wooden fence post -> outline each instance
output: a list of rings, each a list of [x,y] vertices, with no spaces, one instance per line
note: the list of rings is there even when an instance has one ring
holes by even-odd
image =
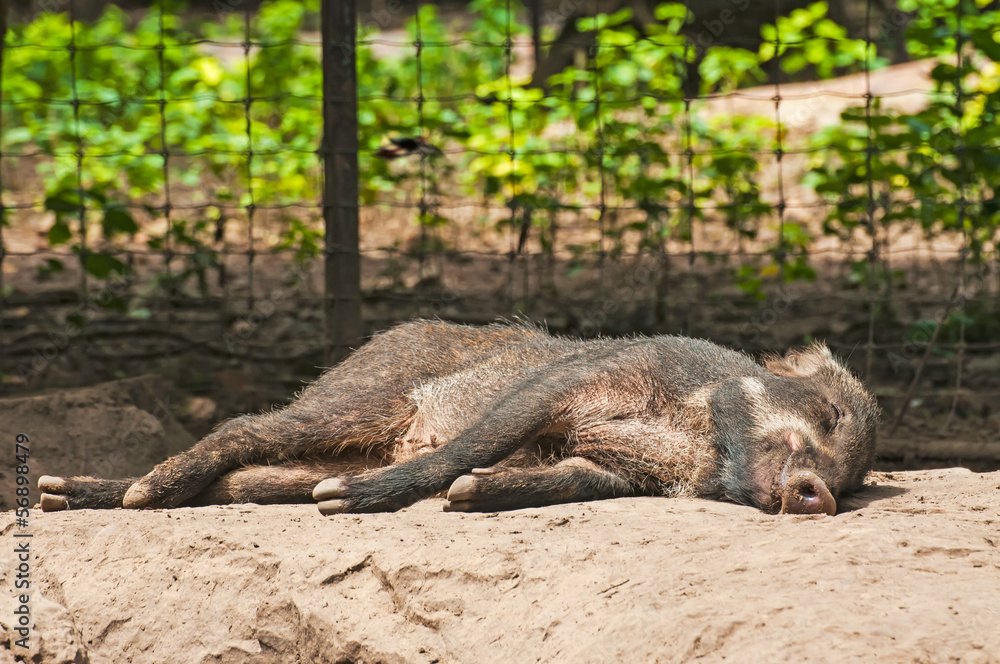
[[[357,86],[356,55],[357,9],[356,0],[322,0],[323,123],[324,186],[322,203],[325,228],[324,258],[325,262],[324,310],[326,341],[326,365],[330,366],[341,360],[360,343],[362,332],[359,239]]]

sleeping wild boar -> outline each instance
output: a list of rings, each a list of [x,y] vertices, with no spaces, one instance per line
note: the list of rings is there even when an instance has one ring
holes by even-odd
[[[875,399],[821,343],[758,363],[747,356],[706,341],[676,336],[581,340],[553,336],[535,327],[517,324],[476,327],[417,320],[378,334],[343,362],[327,371],[283,409],[229,420],[188,451],[164,461],[144,477],[117,480],[43,477],[39,480],[44,510],[91,508],[152,508],[244,502],[279,503],[318,501],[321,513],[393,511],[447,489],[446,510],[489,511],[634,495],[699,496],[752,505],[768,512],[835,514],[839,495],[860,487],[873,462],[878,409]]]

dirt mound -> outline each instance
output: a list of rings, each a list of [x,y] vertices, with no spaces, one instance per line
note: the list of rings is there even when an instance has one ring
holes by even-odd
[[[848,511],[835,517],[769,516],[751,508],[701,500],[642,498],[557,506],[491,515],[443,513],[440,500],[429,500],[395,514],[322,518],[312,506],[233,506],[138,512],[115,510],[31,514],[33,649],[34,661],[149,662],[526,662],[692,661],[935,662],[1000,662],[997,599],[1000,589],[1000,474],[951,469],[875,475],[876,485],[843,502]],[[0,662],[12,662],[11,606],[0,611],[7,635],[0,634]],[[19,529],[8,512],[0,517],[5,542]],[[12,588],[13,562],[6,560],[3,583]]]
[[[45,474],[58,476],[89,475],[101,477],[126,477],[144,475],[158,462],[191,446],[195,441],[173,416],[166,383],[162,378],[150,375],[27,397],[0,399],[0,431],[7,435],[10,453],[0,467],[0,510],[12,509],[14,478],[16,461],[13,448],[13,436],[22,432],[30,436],[30,467],[34,478]],[[33,488],[31,497],[37,500],[37,492]]]

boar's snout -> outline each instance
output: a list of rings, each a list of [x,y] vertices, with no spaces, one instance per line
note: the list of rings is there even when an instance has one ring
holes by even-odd
[[[832,516],[836,514],[836,501],[824,482],[819,476],[810,471],[799,471],[788,478],[781,495],[781,513],[800,514],[819,514],[824,513]]]

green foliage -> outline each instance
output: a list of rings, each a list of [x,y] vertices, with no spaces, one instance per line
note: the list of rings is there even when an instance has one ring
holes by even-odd
[[[321,77],[317,49],[287,42],[298,36],[305,9],[302,3],[284,1],[264,5],[254,19],[252,39],[269,44],[243,57],[223,59],[191,43],[206,38],[239,44],[243,28],[236,15],[220,26],[207,24],[203,33],[187,29],[175,15],[164,15],[162,37],[158,10],[152,10],[132,26],[123,11],[110,4],[95,23],[70,25],[66,14],[43,14],[29,24],[10,27],[3,76],[5,110],[2,149],[7,154],[40,152],[54,156],[37,167],[46,184],[45,208],[54,214],[48,238],[51,245],[70,243],[88,273],[101,280],[124,271],[124,265],[109,253],[82,250],[80,227],[98,225],[108,250],[118,237],[133,237],[140,229],[132,211],[145,210],[150,218],[163,217],[163,194],[168,176],[172,186],[195,187],[194,202],[286,204],[318,195],[309,174],[317,169],[318,99]],[[218,268],[219,259],[212,240],[215,222],[203,216],[188,218],[174,211],[165,231],[146,240],[150,248],[183,247],[180,258],[186,263],[171,278],[171,287],[179,287],[193,276],[202,292],[207,286],[206,270]],[[65,48],[74,39],[78,49],[74,68]],[[248,94],[256,98],[247,115],[244,101]],[[256,153],[248,169],[247,151]],[[74,98],[82,102],[74,113]]]
[[[936,57],[941,61],[931,72],[935,91],[929,104],[919,112],[905,113],[884,109],[876,98],[869,108],[850,108],[842,114],[843,124],[815,135],[816,145],[830,148],[814,164],[809,180],[816,190],[835,204],[825,223],[825,232],[847,237],[859,230],[868,233],[893,224],[918,225],[929,238],[953,230],[965,235],[973,262],[982,260],[985,249],[993,242],[1000,222],[996,175],[1000,166],[1000,51],[996,27],[1000,22],[1000,11],[983,11],[980,0],[956,0],[944,4],[934,0],[912,0],[900,3],[900,9],[916,12],[908,31],[906,45],[913,57]],[[961,30],[961,49],[954,33]]]
[[[763,198],[758,155],[777,146],[771,118],[706,116],[690,97],[688,77],[696,68],[700,95],[716,95],[765,81],[775,57],[786,75],[828,77],[883,65],[873,49],[827,17],[827,3],[816,2],[763,27],[758,52],[721,45],[699,50],[684,34],[693,17],[683,3],[667,2],[654,9],[658,22],[639,35],[629,9],[579,20],[578,29],[593,33],[583,67],[570,67],[550,78],[545,92],[521,75],[513,43],[529,40],[519,1],[474,0],[470,26],[448,26],[433,5],[423,3],[405,27],[410,47],[375,50],[371,26],[363,22],[357,51],[360,188],[362,204],[410,202],[421,193],[429,203],[413,220],[431,229],[454,222],[434,204],[444,196],[467,196],[512,212],[504,222],[552,252],[560,214],[571,211],[604,224],[612,255],[630,250],[663,251],[669,239],[689,240],[692,223],[721,220],[742,240],[774,237],[766,265],[736,269],[736,284],[751,297],[761,297],[764,281],[781,273],[786,280],[816,278],[808,260],[813,234],[799,223],[776,224],[773,208]],[[94,23],[70,25],[66,14],[43,14],[28,24],[11,26],[5,55],[2,151],[7,155],[40,152],[51,157],[37,166],[45,183],[44,208],[52,215],[48,243],[69,246],[92,276],[111,280],[125,271],[115,249],[139,238],[155,251],[178,250],[179,262],[157,287],[180,293],[191,284],[204,292],[211,272],[220,268],[219,229],[241,208],[316,200],[322,122],[320,49],[297,41],[318,10],[316,1],[274,0],[261,5],[246,36],[241,11],[191,25],[154,9],[134,20],[111,4]],[[976,257],[991,240],[1000,219],[992,175],[999,170],[1000,46],[994,27],[1000,17],[981,0],[899,0],[899,10],[912,13],[905,31],[890,24],[886,38],[904,37],[911,56],[941,58],[933,74],[938,91],[928,108],[910,115],[884,111],[878,103],[843,113],[843,124],[814,137],[821,151],[809,177],[813,187],[834,203],[822,231],[846,237],[871,225],[918,222],[928,234],[964,230]],[[314,217],[281,207],[282,233],[272,246],[293,251],[300,262],[320,254],[323,242]],[[393,136],[421,136],[447,153],[387,162],[374,153]],[[166,211],[164,194],[168,182],[203,207]],[[596,246],[574,243],[570,269],[579,269]],[[63,268],[52,260],[40,269],[48,275]],[[73,67],[66,47],[73,40],[78,48]],[[83,241],[82,227],[101,232]],[[247,51],[241,44],[248,37],[258,45]],[[429,234],[426,247],[444,247]],[[207,48],[203,40],[230,44]]]
[[[874,49],[861,39],[848,39],[846,29],[826,17],[828,6],[827,2],[815,2],[804,8],[794,10],[786,17],[779,17],[774,25],[764,25],[760,33],[764,41],[759,50],[760,62],[767,62],[779,56],[781,69],[788,74],[796,74],[807,68],[811,68],[819,78],[828,78],[844,68],[856,71],[860,70],[867,57],[872,67],[884,66],[887,61],[875,57]]]

